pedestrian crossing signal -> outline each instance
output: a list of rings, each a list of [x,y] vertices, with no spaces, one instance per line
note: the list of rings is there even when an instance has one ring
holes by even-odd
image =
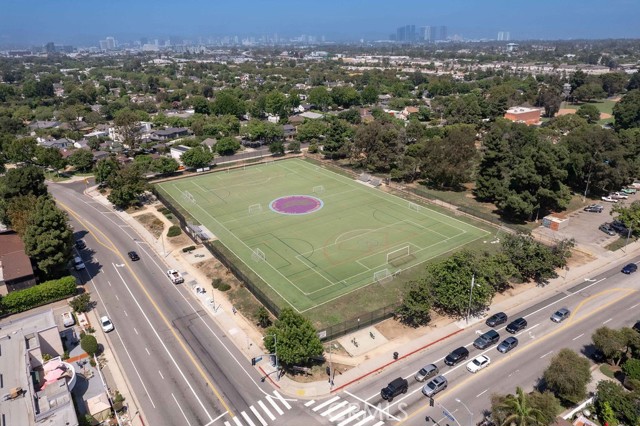
[[[256,364],[256,358],[252,358],[251,360],[252,366],[255,366]]]
[[[430,397],[429,402],[430,407],[434,407],[434,400],[435,399],[431,398]]]

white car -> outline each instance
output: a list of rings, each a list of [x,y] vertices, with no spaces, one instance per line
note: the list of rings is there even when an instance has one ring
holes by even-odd
[[[618,200],[610,196],[604,196],[600,198],[602,199],[602,201],[614,203],[618,203]]]
[[[610,197],[616,199],[628,199],[628,195],[622,192],[615,192],[610,194]]]
[[[102,316],[100,319],[101,325],[104,332],[107,333],[114,330],[114,326],[113,324],[108,317],[109,316]]]
[[[74,325],[76,323],[74,315],[70,312],[64,312],[60,315],[62,316],[63,325],[66,327],[70,327]]]
[[[469,372],[474,373],[475,373],[486,367],[491,363],[490,358],[484,355],[480,355],[468,363],[466,367]]]

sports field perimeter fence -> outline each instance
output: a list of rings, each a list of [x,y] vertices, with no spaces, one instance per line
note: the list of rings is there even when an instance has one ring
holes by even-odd
[[[318,331],[318,334],[321,340],[332,340],[377,323],[394,316],[399,304],[391,304],[373,311],[364,313],[363,314],[337,324],[332,325]]]

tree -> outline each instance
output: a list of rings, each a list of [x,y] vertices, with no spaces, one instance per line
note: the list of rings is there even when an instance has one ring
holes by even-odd
[[[274,141],[269,144],[269,151],[275,156],[284,155],[285,151],[285,147],[283,142],[281,141]]]
[[[5,212],[6,217],[2,220],[22,237],[23,237],[29,225],[32,212],[33,212],[33,207],[36,203],[37,199],[35,195],[30,194],[28,195],[20,195],[12,198],[7,202]]]
[[[540,410],[531,406],[528,395],[519,387],[516,387],[516,394],[509,394],[505,396],[497,396],[492,397],[491,410],[492,416],[499,426],[543,426],[544,415]]]
[[[83,351],[85,351],[91,358],[98,352],[99,348],[96,338],[90,334],[84,334],[80,340],[80,345]]]
[[[404,131],[399,129],[392,123],[387,123],[383,124],[376,120],[370,123],[360,125],[355,132],[351,154],[352,161],[359,165],[375,171],[387,172],[396,167],[396,163],[400,159],[406,143],[406,135]]]
[[[94,172],[95,179],[98,184],[109,181],[111,177],[115,175],[120,168],[119,163],[112,157],[102,159],[97,162],[95,167]]]
[[[319,141],[324,134],[328,127],[325,121],[318,120],[306,120],[305,122],[296,127],[296,139],[303,142]]]
[[[4,176],[0,177],[0,196],[6,200],[18,196],[33,195],[37,197],[43,195],[47,194],[47,188],[44,182],[44,172],[39,168],[32,165],[28,165],[19,168],[9,169]]]
[[[75,297],[69,302],[69,306],[73,309],[74,312],[78,313],[89,312],[92,306],[90,295],[90,293],[86,292]]]
[[[265,110],[266,112],[280,117],[281,118],[288,116],[290,111],[288,101],[284,94],[279,91],[275,90],[270,92],[266,95],[265,102]]]
[[[412,327],[417,327],[427,325],[431,319],[432,298],[430,285],[428,280],[423,279],[419,279],[409,283],[405,291],[400,305],[396,311],[396,317],[402,322]]]
[[[617,426],[618,422],[615,414],[608,401],[605,401],[602,405],[602,409],[600,415],[603,421],[605,426]]]
[[[321,109],[324,110],[331,104],[332,100],[331,94],[327,90],[323,85],[319,87],[315,87],[309,91],[308,102],[315,105]]]
[[[640,73],[637,72],[633,74],[632,75],[626,87],[627,90],[630,91],[638,89],[640,89]]]
[[[378,100],[378,91],[375,87],[371,85],[367,85],[363,90],[361,94],[361,98],[363,103],[366,104],[373,104],[377,102]]]
[[[625,347],[625,338],[621,332],[604,326],[599,328],[593,333],[592,338],[595,347],[600,351],[608,361],[612,362],[617,366],[622,358],[623,351]]]
[[[606,92],[607,96],[612,96],[623,91],[629,80],[629,77],[625,73],[621,72],[617,72],[613,73],[609,73],[601,75],[600,78],[602,82],[602,89]]]
[[[62,155],[61,151],[56,148],[49,148],[41,146],[37,146],[35,152],[35,158],[33,163],[41,167],[50,168],[57,171],[65,167],[67,163],[67,161]]]
[[[544,115],[547,117],[554,117],[557,112],[559,111],[562,100],[560,92],[557,88],[545,86],[540,89],[535,104],[536,106],[544,108]]]
[[[613,115],[615,119],[615,127],[618,129],[627,129],[640,127],[640,90],[636,89],[629,92],[613,107]]]
[[[241,147],[240,143],[235,138],[229,137],[224,137],[217,141],[216,146],[215,144],[215,149],[218,154],[223,156],[227,156],[235,154]]]
[[[589,124],[593,124],[600,120],[600,112],[596,106],[591,104],[586,104],[581,106],[576,112],[576,116],[577,115],[585,119]]]
[[[360,96],[358,92],[352,87],[339,86],[333,88],[330,94],[333,102],[334,103],[344,108],[348,108],[352,106],[360,104]]]
[[[540,412],[542,423],[546,425],[552,424],[556,418],[563,410],[563,409],[559,401],[552,392],[547,391],[543,392],[533,391],[528,396],[530,406]]]
[[[443,138],[436,138],[426,145],[426,154],[420,166],[423,175],[431,185],[440,188],[458,188],[470,180],[473,167],[473,163],[476,156],[475,139],[476,131],[474,126],[468,125],[445,126],[445,134]]]
[[[28,137],[26,138],[19,138],[13,139],[8,143],[3,144],[3,149],[8,160],[17,163],[23,163],[33,164],[38,146],[37,142],[34,138]]]
[[[46,275],[55,275],[65,270],[67,262],[70,256],[73,242],[73,232],[69,226],[66,214],[58,209],[53,199],[46,196],[41,196],[36,201],[27,227],[24,234],[25,253],[35,262],[39,270]]]
[[[209,165],[213,159],[214,155],[208,147],[199,146],[194,148],[193,148],[182,154],[181,159],[182,163],[187,167],[192,168],[201,168],[205,167]]]
[[[191,103],[194,108],[194,113],[208,115],[210,112],[210,106],[208,100],[201,96],[193,96],[195,97],[191,98]]]
[[[272,323],[271,318],[268,311],[267,310],[264,306],[260,306],[256,311],[257,323],[260,327],[265,328],[269,327]]]
[[[77,170],[84,171],[90,170],[93,165],[94,158],[92,153],[88,150],[84,149],[78,149],[71,154],[68,158],[69,165],[75,166]]]
[[[111,175],[107,182],[112,191],[107,198],[112,204],[118,208],[124,209],[135,203],[140,195],[147,189],[146,183],[142,176],[141,171],[133,165],[129,165],[118,170],[115,174]]]
[[[294,140],[290,142],[289,143],[286,148],[289,151],[293,153],[300,153],[301,151],[300,152],[301,147],[300,142]]]
[[[140,138],[140,133],[138,127],[142,117],[141,117],[139,112],[126,108],[115,112],[114,123],[121,138],[123,143],[133,150],[137,149]]]
[[[174,172],[178,170],[179,164],[174,158],[164,157],[160,157],[153,160],[151,164],[151,170],[158,173],[163,174],[169,174]]]
[[[569,404],[577,404],[586,397],[587,391],[587,385],[591,379],[591,375],[589,361],[572,350],[566,348],[559,351],[557,355],[553,357],[549,366],[543,373],[544,382],[548,389],[552,391],[562,402]]]
[[[478,97],[474,94],[462,95],[451,99],[447,98],[446,105],[444,111],[444,116],[448,124],[457,124],[461,123],[468,124],[475,124],[480,120],[482,113],[478,100]]]
[[[501,241],[503,252],[508,258],[515,268],[520,279],[525,281],[530,280],[534,280],[539,283],[545,282],[548,278],[553,278],[557,276],[555,269],[565,264],[567,258],[571,254],[566,250],[571,247],[571,241],[562,241],[553,247],[546,246],[536,241],[529,235],[520,234],[516,235],[507,234],[503,237]]]
[[[596,394],[594,401],[598,417],[602,419],[608,415],[606,405],[609,405],[618,421],[627,425],[635,425],[640,418],[640,414],[637,408],[637,396],[624,390],[622,386],[612,381],[606,380],[600,380],[596,386]]]
[[[603,89],[601,85],[597,83],[588,83],[579,87],[572,92],[574,99],[581,102],[587,102],[594,99],[600,99],[605,97],[606,93]]]
[[[322,355],[323,351],[323,346],[315,330],[310,321],[290,308],[284,308],[273,326],[267,329],[264,338],[264,344],[267,350],[271,353],[277,353],[279,362],[287,366],[292,366],[308,364],[312,358]]]
[[[211,113],[219,116],[224,115],[229,115],[241,118],[246,112],[246,106],[243,101],[236,96],[232,91],[224,90],[217,93],[215,100],[211,103],[210,108]]]
[[[610,214],[616,214],[616,220],[621,222],[629,229],[635,234],[640,233],[640,201],[633,201],[630,205],[622,204],[615,204]]]

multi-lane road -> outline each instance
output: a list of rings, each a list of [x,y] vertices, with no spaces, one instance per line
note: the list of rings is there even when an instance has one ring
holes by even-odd
[[[508,312],[510,320],[521,316],[527,319],[528,327],[517,334],[519,345],[507,354],[498,353],[495,345],[481,352],[472,346],[472,341],[489,327],[480,323],[397,364],[378,375],[323,398],[302,400],[277,391],[252,368],[244,355],[225,337],[229,330],[222,330],[195,300],[185,286],[171,284],[165,274],[167,266],[113,210],[84,195],[81,184],[50,184],[50,191],[69,213],[76,232],[86,240],[88,248],[81,252],[87,266],[87,285],[97,301],[97,313],[110,315],[117,329],[108,336],[110,345],[117,354],[146,417],[145,425],[232,425],[236,426],[299,425],[380,426],[384,424],[423,425],[434,419],[441,425],[469,425],[481,420],[493,393],[512,393],[516,386],[532,389],[553,356],[565,347],[581,352],[588,351],[593,331],[604,324],[611,327],[631,326],[638,318],[638,283],[635,275],[620,274],[620,265],[613,265],[609,271],[561,292],[546,300],[535,302],[519,312]],[[421,392],[421,384],[413,379],[415,372],[428,363],[435,363],[448,380],[448,388],[435,397],[435,406],[431,407]],[[466,361],[454,367],[446,367],[442,359],[457,346],[465,346],[471,351],[468,361],[483,353],[491,359],[491,365],[473,375],[465,369]],[[409,379],[409,391],[388,403],[380,398],[380,389],[397,376]],[[561,306],[571,309],[571,317],[560,324],[551,322],[549,316]],[[132,263],[125,255],[130,250],[137,251],[142,260]],[[510,335],[503,324],[496,328],[502,340]],[[444,415],[446,409],[452,418]]]

